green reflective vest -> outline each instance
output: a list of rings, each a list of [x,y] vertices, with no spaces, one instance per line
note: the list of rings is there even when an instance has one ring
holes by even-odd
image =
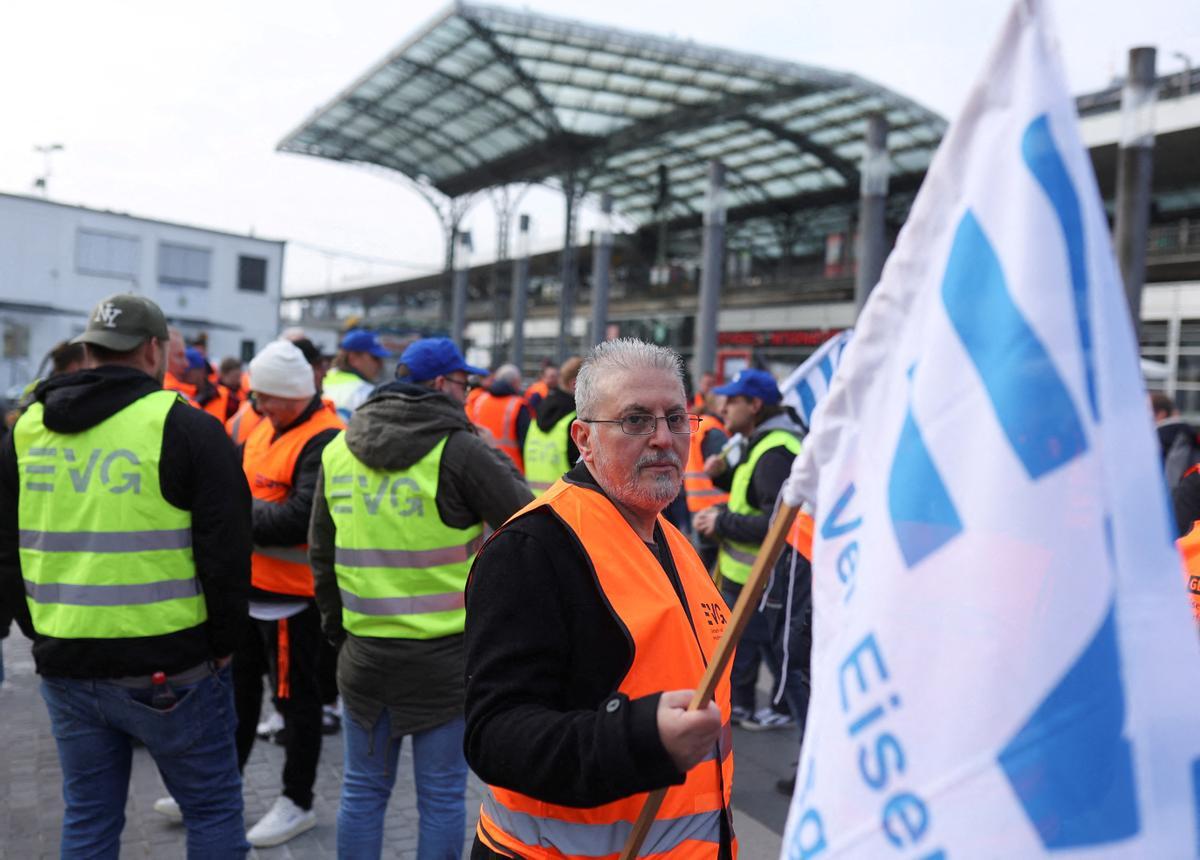
[[[166,635],[205,623],[208,615],[193,561],[190,513],[169,504],[160,492],[159,467],[166,416],[179,395],[172,391],[154,391],[82,433],[66,434],[51,431],[43,424],[43,405],[35,402],[15,425],[14,438],[20,481],[18,512],[20,562],[33,626],[42,635],[64,639],[116,639]]]
[[[728,509],[732,513],[743,515],[760,515],[764,512],[752,506],[747,502],[747,494],[755,467],[765,453],[777,447],[785,447],[794,455],[799,454],[801,447],[800,440],[792,433],[786,430],[771,430],[754,447],[746,461],[738,465],[734,473]],[[744,585],[747,581],[761,544],[721,540],[718,565],[720,573],[724,578],[736,584]]]
[[[372,386],[356,373],[332,367],[325,375],[321,384],[322,396],[332,402],[339,415],[344,421],[348,421],[353,410],[347,407],[355,394],[364,386]]]
[[[577,415],[573,410],[553,425],[549,431],[542,432],[536,422],[531,423],[527,431],[523,452],[526,480],[535,497],[540,496],[572,467],[568,457],[571,425]]]
[[[447,439],[441,440],[427,455],[405,471],[387,472],[368,468],[351,453],[341,433],[323,451],[324,494],[335,528],[335,572],[343,606],[343,628],[351,634],[366,637],[429,639],[463,633],[465,620],[464,587],[472,562],[482,542],[482,523],[463,529],[450,528],[441,520],[436,503],[440,462]]]

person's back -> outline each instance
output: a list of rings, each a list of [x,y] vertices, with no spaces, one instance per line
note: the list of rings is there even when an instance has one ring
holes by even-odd
[[[145,744],[187,816],[189,852],[237,856],[245,852],[240,778],[233,763],[232,704],[228,662],[245,626],[249,560],[249,498],[233,449],[218,424],[161,387],[168,333],[160,310],[143,297],[117,295],[99,304],[82,336],[95,368],[47,380],[0,450],[0,582],[24,632],[34,640],[33,653],[59,745],[67,807],[63,823],[63,855],[115,856],[123,821],[132,741]]]
[[[558,375],[559,385],[548,392],[536,406],[534,422],[529,427],[523,447],[526,479],[535,496],[539,496],[567,472],[578,459],[579,453],[570,433],[570,427],[576,416],[576,408],[574,394],[576,378],[582,361],[578,356],[570,357],[561,367]]]
[[[524,473],[523,447],[530,423],[532,412],[520,391],[520,376],[514,365],[506,365],[496,370],[491,386],[474,401],[472,411],[469,416],[476,425],[488,431],[495,440],[496,447],[508,456],[520,472]]]

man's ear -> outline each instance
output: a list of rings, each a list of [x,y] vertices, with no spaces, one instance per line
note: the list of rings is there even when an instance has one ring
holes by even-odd
[[[592,425],[576,419],[572,423],[570,430],[571,437],[577,448],[584,462],[592,462]]]

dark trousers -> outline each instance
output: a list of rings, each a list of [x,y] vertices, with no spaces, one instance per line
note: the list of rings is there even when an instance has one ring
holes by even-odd
[[[780,668],[771,645],[770,627],[767,615],[756,607],[751,616],[736,647],[731,672],[731,703],[734,708],[744,709],[753,714],[756,709],[756,687],[761,663],[765,661],[772,676],[778,681]],[[742,590],[742,585],[723,580],[721,586],[722,595],[732,611]]]
[[[803,738],[805,724],[811,689],[810,669],[812,636],[811,564],[804,558],[790,549],[784,552],[777,565],[768,603],[772,608],[768,615],[771,645],[775,660],[782,668],[786,649],[786,665],[784,698]],[[793,556],[795,561],[794,582],[790,584]]]
[[[278,709],[284,720],[287,738],[282,793],[305,810],[312,808],[314,784],[321,746],[321,693],[318,671],[318,655],[321,636],[318,610],[312,605],[296,615],[276,621],[253,620],[241,645],[234,655],[234,692],[238,723],[236,736],[239,768],[244,768],[255,740],[263,694],[263,675],[269,676]]]

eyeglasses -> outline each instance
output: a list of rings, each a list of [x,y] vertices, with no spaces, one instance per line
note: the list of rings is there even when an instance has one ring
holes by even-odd
[[[585,423],[603,423],[618,424],[626,435],[637,436],[648,436],[656,432],[658,422],[663,420],[671,433],[682,435],[696,433],[700,424],[700,416],[686,413],[673,413],[660,418],[647,413],[632,413],[620,419],[578,419]]]

